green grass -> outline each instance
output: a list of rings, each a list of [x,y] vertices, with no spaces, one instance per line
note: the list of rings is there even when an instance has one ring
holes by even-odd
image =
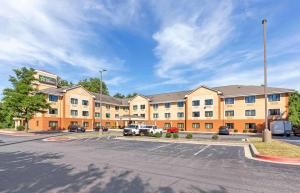
[[[261,138],[250,138],[250,142],[255,146],[258,152],[262,155],[276,156],[280,157],[295,158],[300,158],[300,147],[291,144],[276,140],[273,139],[271,143],[264,143]]]

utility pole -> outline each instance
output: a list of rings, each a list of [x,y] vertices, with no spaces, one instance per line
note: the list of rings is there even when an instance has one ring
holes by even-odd
[[[103,72],[107,71],[105,70],[107,69],[102,69],[98,72],[100,72],[100,127],[99,132],[101,128],[102,132],[103,131],[102,126],[102,115],[103,117],[102,112],[102,93],[103,95],[102,87],[102,83],[103,85],[102,80],[103,80],[102,77]]]
[[[267,64],[266,47],[266,27],[267,21],[268,20],[264,19],[262,21],[263,28],[264,40],[264,89],[265,107],[265,128],[263,132],[263,142],[271,142],[272,137],[271,132],[268,128],[268,109],[267,102],[268,98],[267,91]]]

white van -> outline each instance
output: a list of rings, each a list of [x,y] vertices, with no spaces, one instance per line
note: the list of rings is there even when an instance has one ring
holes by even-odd
[[[292,126],[290,121],[272,121],[271,123],[270,121],[270,125],[271,133],[274,135],[283,135],[290,136],[292,132]]]

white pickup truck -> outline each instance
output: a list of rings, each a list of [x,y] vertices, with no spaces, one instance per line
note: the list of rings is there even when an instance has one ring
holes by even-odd
[[[131,135],[140,135],[140,129],[144,126],[137,124],[131,124],[127,126],[123,129],[123,134],[124,136]]]
[[[162,134],[163,132],[163,130],[156,127],[158,126],[155,125],[143,125],[141,129],[140,130],[140,134],[143,135],[154,134],[158,133]]]

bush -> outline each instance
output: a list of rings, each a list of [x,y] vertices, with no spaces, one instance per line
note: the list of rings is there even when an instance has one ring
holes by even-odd
[[[187,139],[192,139],[193,137],[192,133],[188,133],[186,136]]]
[[[251,132],[256,133],[257,133],[257,130],[255,129]]]
[[[213,140],[218,140],[219,137],[218,134],[214,134],[212,137]]]
[[[249,131],[245,129],[244,128],[243,133],[247,133]]]
[[[179,137],[178,133],[173,133],[173,138],[175,139],[179,138]]]
[[[18,132],[19,131],[24,131],[25,129],[25,127],[21,125],[16,128]]]
[[[172,134],[170,133],[166,133],[165,137],[167,138],[171,138]]]
[[[180,131],[184,131],[183,127],[182,129],[181,127]]]
[[[237,133],[239,131],[236,129],[234,129],[234,133]]]
[[[161,133],[156,133],[155,132],[154,137],[159,138],[162,136]]]

